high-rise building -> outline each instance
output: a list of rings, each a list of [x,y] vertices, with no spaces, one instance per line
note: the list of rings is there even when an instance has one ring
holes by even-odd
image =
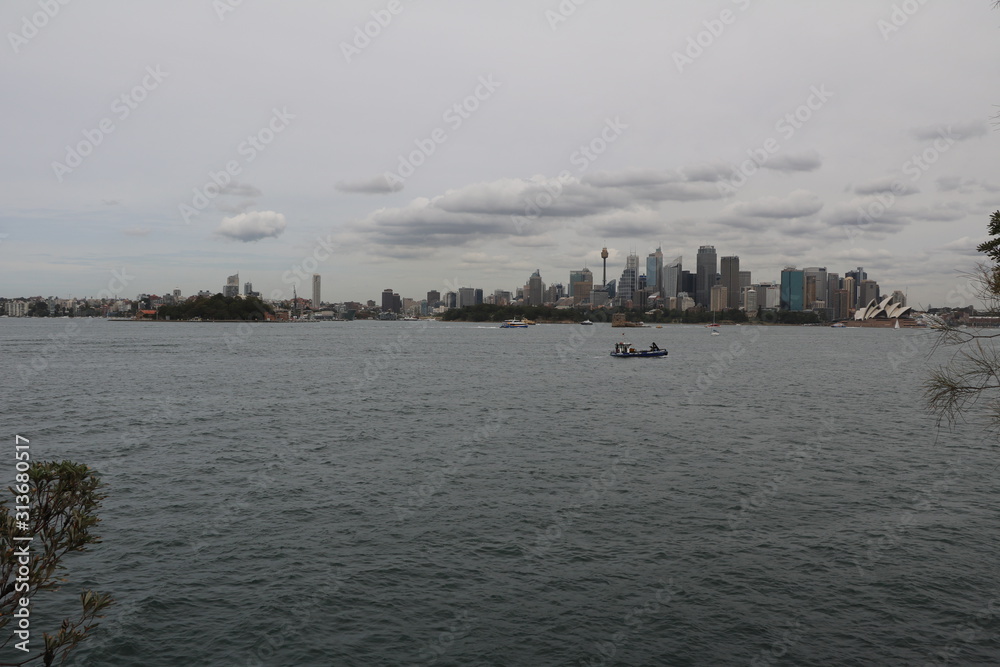
[[[787,267],[781,271],[781,284],[780,307],[783,310],[796,311],[803,311],[805,285],[804,272],[793,267]]]
[[[805,278],[806,292],[804,307],[806,309],[811,309],[816,301],[828,302],[828,284],[827,269],[824,267],[808,267],[802,270]]]
[[[710,307],[710,291],[715,282],[717,271],[717,254],[714,246],[701,246],[698,251],[696,261],[696,274],[695,297],[696,304],[706,307]]]
[[[659,246],[655,251],[647,256],[646,266],[647,288],[650,292],[663,296],[665,282],[663,272],[663,255]]]
[[[828,301],[827,303],[829,307],[834,307],[833,304],[836,299],[835,296],[836,291],[842,288],[840,277],[838,273],[827,273],[827,295]]]
[[[253,290],[252,286],[252,282],[248,281],[244,283],[243,290],[243,296],[249,296],[252,294]],[[175,290],[175,292],[177,291],[179,290]]]
[[[484,291],[480,288],[476,288],[474,294],[474,305],[482,305],[484,302]]]
[[[318,274],[312,274],[312,303],[311,305],[314,310],[320,309],[321,305],[321,276]]]
[[[440,291],[436,290],[432,290],[427,292],[426,300],[427,300],[428,307],[433,308],[439,306],[441,301],[441,296]]]
[[[457,307],[457,295],[454,291],[450,291],[445,293],[443,301],[445,307],[449,309],[453,309]]]
[[[750,270],[739,270],[739,285],[741,292],[745,288],[752,286],[752,278]]]
[[[239,296],[239,273],[229,276],[228,276],[226,284],[223,289],[223,297],[235,297]]]
[[[757,287],[753,285],[741,288],[741,308],[747,312],[751,313],[757,310]]]
[[[617,284],[617,293],[615,298],[618,303],[623,305],[627,302],[633,299],[633,294],[637,287],[639,271],[638,272],[639,260],[638,256],[634,254],[627,255],[626,265]]]
[[[847,302],[848,313],[843,316],[848,318],[849,311],[856,308],[857,298],[857,287],[855,278],[848,274],[843,280],[843,288],[847,293],[848,304]]]
[[[458,289],[457,308],[469,307],[475,305],[475,289],[470,287],[462,287]]]
[[[904,292],[900,290],[894,290],[892,294],[892,302],[900,304],[906,307],[906,296]]]
[[[680,289],[681,285],[682,265],[682,257],[679,256],[666,265],[664,276],[664,297],[668,299],[677,295],[683,289]]]
[[[710,294],[710,310],[714,312],[722,311],[728,307],[728,290],[726,286],[721,284],[712,286]]]
[[[835,320],[847,319],[849,316],[849,291],[846,289],[836,289],[833,294],[833,316]]]
[[[578,296],[574,286],[576,283],[583,282],[593,284],[593,274],[589,269],[585,268],[577,271],[570,271],[569,286],[568,296],[574,297]],[[589,296],[590,289],[588,288],[584,296]]]
[[[381,308],[382,312],[389,312],[399,314],[402,310],[402,302],[399,294],[396,294],[391,288],[387,288],[382,292],[381,303]]]
[[[857,308],[860,300],[860,285],[863,280],[867,280],[868,276],[862,267],[857,267],[857,269],[853,271],[849,271],[845,273],[845,278],[852,278],[854,282],[854,291],[851,296],[852,302],[852,308]]]
[[[724,308],[733,309],[738,308],[740,295],[739,276],[739,256],[727,256],[721,258],[721,285],[727,289],[727,301]]]
[[[532,306],[539,306],[543,305],[543,294],[545,288],[540,275],[540,270],[536,270],[529,278],[528,282],[524,289],[524,295],[525,305]]]
[[[873,300],[878,301],[879,299],[879,287],[877,282],[873,280],[862,280],[859,286],[859,294],[858,307],[860,308],[866,306]]]

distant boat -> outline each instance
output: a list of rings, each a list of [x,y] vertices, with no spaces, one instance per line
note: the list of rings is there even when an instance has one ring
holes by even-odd
[[[836,322],[832,324],[829,326],[832,328],[846,328],[846,324],[843,322]]]
[[[593,323],[591,320],[587,319],[579,323],[582,325],[593,325]]]
[[[528,323],[522,320],[516,319],[506,320],[500,324],[500,328],[527,328]]]
[[[716,328],[721,326],[722,325],[716,323],[715,318],[715,311],[713,311],[713,320],[711,324],[705,325],[707,329],[708,328]]]
[[[648,350],[638,350],[630,343],[622,341],[615,344],[615,348],[610,354],[610,356],[620,358],[643,357],[659,357],[666,356],[668,351],[658,348],[654,342]]]
[[[719,331],[717,329],[713,329],[711,332],[711,335],[716,336],[721,335]]]
[[[899,321],[897,318],[895,321],[894,329],[900,329]]]

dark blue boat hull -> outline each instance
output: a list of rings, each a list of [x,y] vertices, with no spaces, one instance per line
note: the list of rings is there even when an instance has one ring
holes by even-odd
[[[620,353],[614,352],[610,353],[610,356],[622,358],[631,357],[659,357],[668,355],[666,350],[658,350],[652,351],[646,350],[644,351],[638,351],[634,353]]]

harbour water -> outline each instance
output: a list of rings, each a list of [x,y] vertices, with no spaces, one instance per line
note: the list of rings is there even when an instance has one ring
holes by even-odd
[[[5,431],[10,442],[3,480],[12,475],[14,433],[30,438],[35,459],[72,459],[96,467],[108,483],[98,546],[68,560],[69,594],[84,586],[112,593],[119,602],[69,664],[82,666],[273,665],[1000,665],[999,506],[1000,450],[976,421],[940,429],[921,401],[929,366],[947,360],[926,331],[741,326],[710,337],[705,327],[672,325],[626,331],[638,348],[655,342],[670,353],[663,359],[611,359],[608,352],[622,333],[607,326],[540,325],[522,330],[463,323],[363,322],[290,325],[178,324],[0,319]],[[54,615],[63,599],[37,600],[38,616]]]

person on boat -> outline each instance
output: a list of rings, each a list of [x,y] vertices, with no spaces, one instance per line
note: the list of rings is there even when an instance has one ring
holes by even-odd
[[[650,350],[653,351],[658,351],[659,349],[655,342],[653,342],[650,347]]]

